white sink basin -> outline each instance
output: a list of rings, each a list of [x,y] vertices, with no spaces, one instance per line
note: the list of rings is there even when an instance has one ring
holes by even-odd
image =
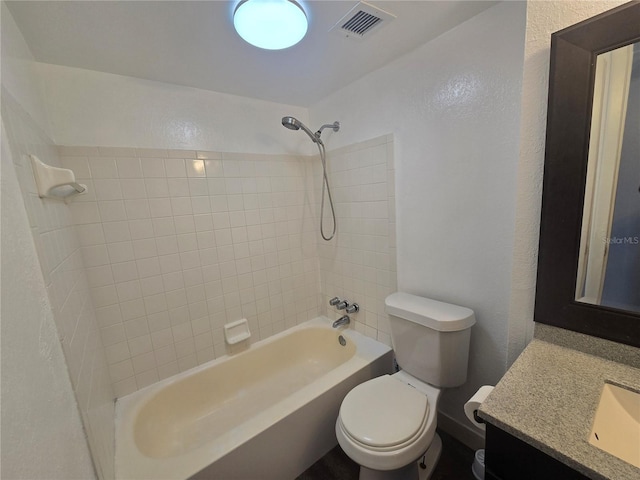
[[[605,383],[595,415],[591,432],[589,438],[589,443],[635,466],[640,468],[640,393],[608,383]]]

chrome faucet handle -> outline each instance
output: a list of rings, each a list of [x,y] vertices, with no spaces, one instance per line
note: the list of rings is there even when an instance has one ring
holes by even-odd
[[[334,297],[328,301],[330,306],[334,306],[341,302],[341,299],[338,297]]]
[[[342,301],[336,305],[335,305],[338,310],[342,310],[347,308],[349,305],[348,301],[344,300]]]
[[[357,303],[353,303],[353,304],[347,306],[345,310],[347,314],[353,314],[358,312],[359,310],[359,306]]]

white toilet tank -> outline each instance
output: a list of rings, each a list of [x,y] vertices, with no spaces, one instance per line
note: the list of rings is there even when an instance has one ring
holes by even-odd
[[[475,324],[475,315],[471,309],[405,293],[398,292],[390,295],[385,299],[386,311],[390,317],[391,336],[398,364],[402,370],[423,381],[437,387],[456,387],[466,382],[471,327]]]

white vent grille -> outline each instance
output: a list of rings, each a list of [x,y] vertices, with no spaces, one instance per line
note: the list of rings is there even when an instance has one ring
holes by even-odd
[[[330,30],[338,33],[343,36],[350,38],[359,40],[375,31],[395,18],[395,16],[378,8],[364,2],[360,2],[355,6],[333,26]]]

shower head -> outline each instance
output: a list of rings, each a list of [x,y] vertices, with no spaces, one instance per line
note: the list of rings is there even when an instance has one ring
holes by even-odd
[[[322,130],[326,128],[331,128],[335,132],[339,131],[340,127],[340,123],[337,121],[331,124],[322,125],[318,131],[314,133],[300,121],[294,117],[290,116],[286,116],[282,118],[282,125],[291,130],[297,130],[302,129],[312,140],[315,143],[323,144],[321,137]]]
[[[300,121],[294,117],[290,116],[284,116],[281,121],[283,126],[291,130],[298,130],[302,129],[312,140],[318,147],[323,170],[322,196],[320,214],[320,234],[324,240],[329,241],[334,238],[336,231],[336,216],[329,186],[326,165],[326,153],[324,144],[321,139],[322,130],[326,128],[330,128],[335,132],[339,131],[341,125],[337,121],[332,124],[328,124],[322,125],[318,131],[314,133]],[[324,232],[324,220],[325,188],[331,209],[331,213],[333,220],[333,232],[327,237]]]
[[[295,118],[290,116],[287,116],[282,118],[282,125],[289,129],[294,130],[299,130],[300,126],[300,122]]]
[[[300,121],[294,117],[290,116],[282,117],[282,125],[289,129],[293,130],[297,130],[301,129],[311,138],[314,143],[318,143],[320,140],[319,135],[316,135]]]

